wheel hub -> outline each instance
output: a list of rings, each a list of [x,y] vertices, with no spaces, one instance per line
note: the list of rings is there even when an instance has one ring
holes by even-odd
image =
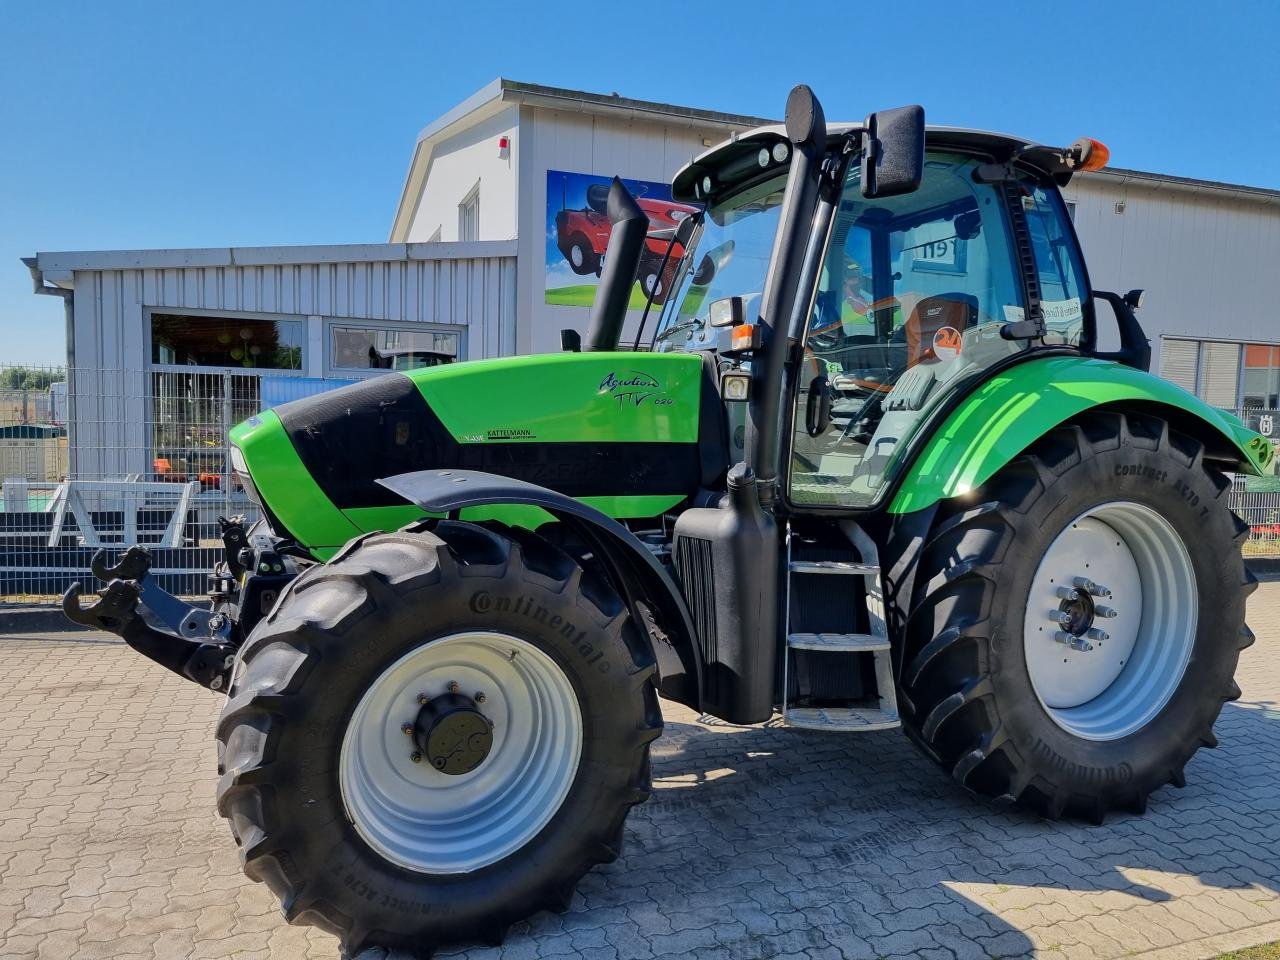
[[[1092,595],[1082,591],[1072,591],[1076,594],[1074,599],[1063,599],[1059,606],[1059,610],[1066,615],[1067,619],[1060,621],[1062,630],[1076,637],[1081,637],[1093,626],[1095,611]]]
[[[462,775],[475,769],[488,757],[493,745],[492,726],[472,698],[458,693],[445,693],[430,700],[422,706],[414,722],[413,738],[418,748],[428,763],[437,770],[448,775]]]

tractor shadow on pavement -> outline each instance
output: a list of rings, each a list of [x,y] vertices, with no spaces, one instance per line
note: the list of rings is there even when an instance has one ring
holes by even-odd
[[[1222,747],[1200,753],[1187,768],[1187,788],[1157,790],[1146,815],[1112,814],[1101,827],[1072,821],[1053,823],[971,797],[919,755],[899,732],[846,736],[773,728],[737,728],[665,703],[666,733],[654,746],[652,799],[632,812],[623,857],[585,877],[568,914],[539,916],[512,928],[505,947],[470,955],[549,956],[561,949],[574,954],[641,958],[677,955],[755,960],[795,954],[816,957],[1115,957],[1233,931],[1280,918],[1280,866],[1271,852],[1280,842],[1280,710],[1272,702],[1228,703],[1216,727]]]

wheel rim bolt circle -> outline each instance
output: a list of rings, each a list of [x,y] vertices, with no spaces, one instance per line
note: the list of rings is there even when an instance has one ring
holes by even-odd
[[[410,756],[410,760],[414,763],[420,763],[423,758],[420,752],[414,751]]]
[[[455,681],[449,681],[446,688],[449,693],[457,693],[461,686]]]
[[[481,704],[487,701],[487,696],[482,692],[477,692],[473,698],[477,704]]]
[[[424,705],[429,702],[430,698],[428,694],[424,693],[419,693],[416,698],[418,705]]]
[[[401,725],[401,731],[403,734],[412,736],[414,732],[414,724],[407,722]]]

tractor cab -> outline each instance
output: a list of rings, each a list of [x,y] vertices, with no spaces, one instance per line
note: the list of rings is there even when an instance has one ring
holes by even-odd
[[[798,280],[788,338],[796,345],[782,406],[782,493],[794,510],[866,510],[877,506],[921,439],[930,417],[998,368],[1030,352],[1090,351],[1094,344],[1094,313],[1088,279],[1068,213],[1057,188],[1071,173],[1072,154],[993,134],[942,129],[925,132],[918,187],[892,196],[866,196],[863,165],[847,161],[867,132],[866,125],[832,125],[821,161],[826,173],[815,231],[801,240],[814,254]],[[704,154],[676,175],[676,196],[702,199],[707,205],[676,273],[678,286],[662,312],[651,346],[656,351],[714,351],[723,375],[749,374],[762,328],[762,300],[791,170],[792,145],[782,128],[770,126]],[[727,403],[731,428],[745,424],[745,404]]]

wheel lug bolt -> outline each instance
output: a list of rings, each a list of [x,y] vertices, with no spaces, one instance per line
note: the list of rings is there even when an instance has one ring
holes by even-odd
[[[1108,633],[1096,628],[1090,628],[1085,635],[1090,639],[1100,641],[1104,641],[1110,638]]]
[[[487,699],[486,695],[482,692],[477,692],[473,698],[477,704],[483,704]]]
[[[423,758],[420,752],[416,751],[410,755],[410,760],[414,763],[420,763]]]
[[[424,705],[428,703],[430,698],[426,693],[419,693],[416,698],[419,705]]]
[[[447,685],[447,692],[452,693],[456,693],[460,689],[459,684],[455,681],[450,681]]]
[[[1076,577],[1073,584],[1078,588],[1094,596],[1111,597],[1111,591],[1107,588],[1094,582],[1086,577]]]
[[[1053,639],[1057,642],[1070,645],[1076,638],[1071,634],[1063,631],[1058,631],[1053,634]]]
[[[1095,606],[1095,616],[1103,618],[1113,618],[1119,615],[1113,608],[1101,605]]]
[[[401,727],[401,732],[406,735],[412,735],[414,732],[414,724],[406,722]]]
[[[1079,600],[1079,593],[1076,589],[1068,587],[1057,587],[1056,594],[1059,598],[1071,601]]]
[[[1071,617],[1066,612],[1059,610],[1052,610],[1048,612],[1048,617],[1050,621],[1061,624],[1065,624],[1070,623]]]

